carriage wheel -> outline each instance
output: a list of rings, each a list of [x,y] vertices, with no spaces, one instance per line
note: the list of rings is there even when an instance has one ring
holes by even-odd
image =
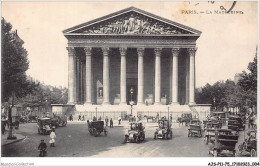
[[[208,137],[205,136],[204,138],[204,142],[207,146],[208,144]]]
[[[189,138],[191,135],[191,133],[189,129],[188,136]]]
[[[154,139],[157,140],[157,136],[158,135],[154,134]]]
[[[236,150],[233,150],[233,156],[236,157]]]
[[[167,133],[165,137],[166,139],[167,141],[168,139],[168,135]]]
[[[128,139],[127,135],[126,137],[125,135],[124,142],[125,143],[127,143]]]
[[[107,133],[109,132],[105,131],[104,132],[105,136],[107,136]]]
[[[217,150],[214,150],[213,152],[213,156],[216,157],[218,157],[218,153]]]
[[[202,137],[202,134],[200,130],[199,133],[199,137]]]
[[[257,155],[256,150],[254,149],[252,149],[250,153],[251,157],[256,157]]]

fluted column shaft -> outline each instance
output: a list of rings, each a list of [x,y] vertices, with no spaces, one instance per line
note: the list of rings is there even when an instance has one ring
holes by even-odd
[[[155,54],[155,104],[161,104],[161,54],[162,48],[156,48],[155,50],[154,48]]]
[[[69,59],[68,62],[68,103],[73,104],[71,103],[75,103],[76,98],[75,95],[76,91],[75,93],[75,88],[76,84],[75,86],[76,81],[74,80],[76,80],[75,76],[76,78],[75,71],[75,51],[74,47],[67,47]]]
[[[103,56],[103,105],[110,104],[109,98],[110,96],[109,92],[110,94],[109,86],[110,88],[109,78],[110,80],[109,73],[109,48],[102,48]]]
[[[178,60],[179,50],[181,49],[177,48],[173,48],[172,51],[172,57],[173,55],[172,62],[172,104],[179,104],[178,99]]]
[[[143,95],[144,91],[144,67],[143,62],[144,64],[143,60],[144,52],[144,48],[137,48],[138,58],[138,98],[137,102],[138,100],[138,105],[140,105],[144,104],[144,99]]]
[[[195,101],[195,54],[197,50],[197,48],[189,48],[188,50],[190,58],[190,75],[189,79],[190,77],[189,82],[190,80],[189,84],[190,82],[189,87],[189,104],[196,104]]]
[[[120,105],[124,105],[128,104],[126,102],[126,54],[127,48],[119,48],[120,53],[121,57],[120,75]]]
[[[92,48],[88,47],[84,48],[84,49],[86,57],[86,77],[85,75],[86,79],[86,100],[85,104],[89,105],[92,104],[92,71],[91,56],[91,52]]]

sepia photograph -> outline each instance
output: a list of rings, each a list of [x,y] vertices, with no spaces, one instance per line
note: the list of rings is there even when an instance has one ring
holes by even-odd
[[[258,23],[258,1],[126,1],[48,1],[1,1],[1,8],[1,166],[34,166],[53,165],[72,166],[107,165],[117,163],[121,165],[166,165],[237,166],[259,166],[258,140],[257,71],[259,30]],[[204,160],[199,162],[200,157]]]

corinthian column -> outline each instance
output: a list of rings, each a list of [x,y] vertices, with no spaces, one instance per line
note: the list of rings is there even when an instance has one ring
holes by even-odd
[[[127,48],[119,48],[120,53],[121,57],[121,61],[120,74],[120,105],[124,105],[128,104],[126,102],[126,54]]]
[[[162,48],[156,48],[154,49],[155,55],[155,105],[160,104],[161,104],[161,54]]]
[[[86,57],[86,83],[85,87],[86,85],[86,100],[85,104],[87,105],[91,105],[92,103],[92,73],[91,69],[92,71],[91,60],[91,52],[92,48],[90,47],[85,47],[84,49]]]
[[[144,97],[143,99],[144,85],[144,80],[143,82],[144,77],[144,73],[143,69],[144,71],[143,60],[144,52],[144,48],[137,48],[138,58],[138,105],[141,105],[145,103],[143,101]]]
[[[70,104],[74,104],[76,99],[75,94],[76,96],[75,87],[76,86],[75,83],[76,83],[75,78],[76,80],[75,71],[75,51],[74,47],[67,47],[69,59],[68,62],[68,103]]]
[[[110,84],[109,83],[109,48],[102,48],[103,56],[103,103],[101,104],[105,105],[110,104],[109,97],[110,96],[109,93],[110,90],[109,89]]]
[[[172,102],[173,106],[175,104],[179,104],[178,99],[178,60],[179,50],[181,49],[177,48],[173,48],[172,51],[172,57],[173,55],[172,62]]]
[[[197,48],[189,48],[188,50],[190,58],[190,73],[189,82],[190,80],[189,84],[190,82],[189,87],[189,103],[190,105],[195,104],[196,104],[195,101],[195,54],[197,50]]]

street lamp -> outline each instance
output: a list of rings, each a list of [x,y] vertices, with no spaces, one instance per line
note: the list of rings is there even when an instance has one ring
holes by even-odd
[[[130,101],[131,109],[131,114],[132,116],[132,111],[134,103],[134,101]]]
[[[133,87],[131,87],[130,92],[131,98],[131,102],[133,99],[132,98],[134,91]]]
[[[213,98],[214,108],[216,111],[216,107],[215,104],[216,100],[214,96]]]

